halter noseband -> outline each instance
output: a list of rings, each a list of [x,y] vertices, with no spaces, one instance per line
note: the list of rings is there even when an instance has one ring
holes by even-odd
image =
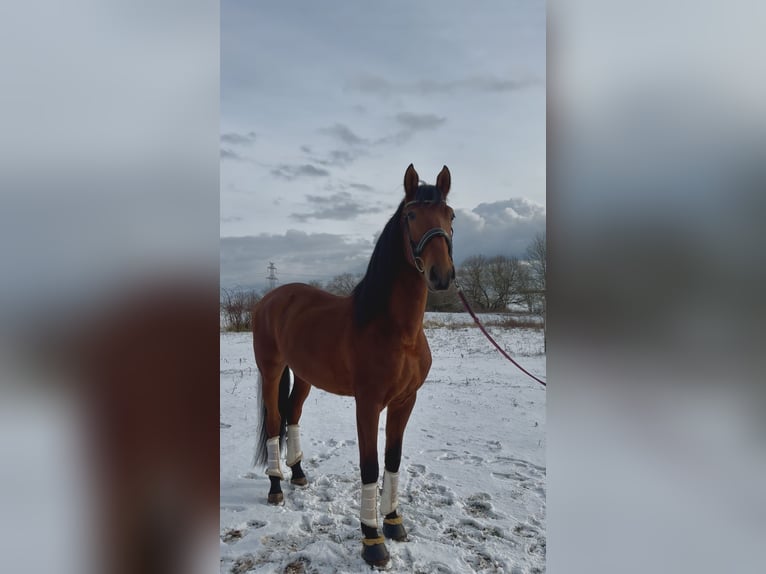
[[[407,230],[413,261],[416,268],[421,274],[425,271],[421,256],[428,242],[435,237],[443,236],[447,243],[450,260],[452,261],[452,238],[450,234],[441,227],[432,228],[424,233],[420,240],[417,244],[413,241],[410,233],[409,222],[409,218],[405,216],[405,221],[407,226]],[[404,206],[404,210],[410,206],[415,205],[426,204],[447,203],[442,200],[416,200],[408,202]]]

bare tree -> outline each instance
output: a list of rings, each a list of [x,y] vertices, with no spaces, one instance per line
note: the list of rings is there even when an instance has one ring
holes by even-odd
[[[224,322],[224,329],[231,331],[244,331],[249,330],[251,323],[251,311],[255,304],[260,300],[261,296],[255,290],[227,289],[222,289],[221,302],[221,310]]]
[[[323,283],[319,280],[311,280],[307,282],[308,285],[319,289],[324,289]]]
[[[532,310],[541,316],[543,321],[544,337],[544,344],[547,352],[547,247],[545,234],[539,233],[533,240],[527,249],[527,254],[529,265],[531,270],[530,285],[529,291],[532,296],[533,306]]]
[[[516,257],[497,256],[487,260],[486,275],[487,290],[491,298],[489,310],[505,312],[510,304],[524,304],[523,290],[526,284],[525,270]]]
[[[527,249],[527,257],[534,274],[533,278],[536,282],[537,286],[544,292],[546,287],[547,267],[547,252],[546,237],[544,233],[537,234]]]
[[[346,296],[350,295],[355,287],[359,282],[361,278],[359,275],[350,273],[343,273],[332,278],[324,288],[329,292],[337,295]]]
[[[481,310],[488,311],[506,312],[511,304],[525,304],[525,293],[528,281],[528,272],[524,264],[514,257],[498,256],[487,258],[481,255],[477,255],[467,258],[458,271],[458,279],[468,298]]]
[[[481,255],[476,255],[466,258],[457,271],[458,280],[468,299],[476,305],[481,310],[486,310],[490,308],[490,297],[486,283],[486,275],[487,259]]]
[[[523,261],[523,268],[524,272],[522,277],[520,289],[524,305],[526,306],[529,313],[534,314],[539,314],[539,296],[538,289],[533,280],[533,272],[528,261]]]

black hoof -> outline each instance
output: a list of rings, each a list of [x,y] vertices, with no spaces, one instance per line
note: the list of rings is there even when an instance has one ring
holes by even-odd
[[[291,484],[298,486],[307,486],[308,482],[307,478],[302,470],[300,460],[295,465],[291,466],[292,474],[291,480]]]
[[[382,530],[385,537],[397,541],[407,541],[407,533],[404,527],[400,516],[389,517],[384,518]]]
[[[383,567],[390,561],[390,556],[384,542],[384,538],[382,537],[369,539],[364,537],[363,544],[362,556],[365,561],[372,566]]]
[[[268,496],[268,503],[276,505],[282,503],[284,499],[280,483],[280,477],[270,476],[270,480],[271,486]]]
[[[272,493],[268,495],[268,503],[270,504],[277,505],[283,503],[284,499],[283,493],[281,492],[277,492],[279,493]]]

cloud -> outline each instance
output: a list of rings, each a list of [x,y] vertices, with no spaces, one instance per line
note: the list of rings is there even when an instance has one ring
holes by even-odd
[[[256,140],[256,136],[255,132],[251,131],[245,134],[230,132],[231,133],[222,134],[220,137],[221,142],[232,145],[250,145]]]
[[[470,79],[462,83],[460,87],[477,91],[502,93],[516,91],[529,87],[542,84],[544,83],[536,79],[516,80],[496,78],[494,77],[479,77]]]
[[[224,160],[243,161],[245,158],[239,154],[230,149],[226,148],[220,148],[220,159]]]
[[[394,145],[402,144],[408,141],[418,132],[432,130],[439,128],[446,122],[446,118],[437,116],[433,114],[419,114],[407,112],[401,112],[395,116],[396,123],[404,127],[392,134],[383,137],[375,141],[376,145],[396,144]]]
[[[368,145],[369,141],[357,135],[349,128],[345,124],[337,123],[329,128],[322,128],[318,131],[323,134],[331,136],[339,140],[343,143],[350,146]]]
[[[409,112],[402,112],[393,117],[399,129],[392,133],[372,141],[361,137],[344,124],[337,123],[330,127],[319,129],[320,133],[331,136],[348,147],[344,150],[334,150],[329,153],[328,157],[314,160],[321,165],[333,165],[344,166],[351,163],[359,157],[367,154],[367,150],[371,147],[392,144],[397,145],[407,142],[418,132],[436,129],[445,124],[446,118],[428,113],[421,114]]]
[[[330,166],[344,166],[349,164],[354,161],[359,157],[367,153],[358,149],[352,150],[331,150],[326,158],[314,160],[321,165]]]
[[[374,188],[366,184],[354,183],[350,183],[349,182],[348,187],[359,190],[364,191],[374,191]]]
[[[305,199],[315,207],[314,212],[304,213],[293,213],[290,217],[297,221],[304,222],[311,219],[349,220],[366,213],[376,213],[382,211],[383,208],[379,206],[366,206],[359,202],[353,200],[352,195],[346,191],[342,191],[329,196],[307,195]]]
[[[524,257],[526,249],[536,234],[545,232],[545,207],[523,198],[512,198],[507,200],[480,204],[471,211],[457,209],[454,223],[454,251],[456,263],[460,264],[467,257],[479,254],[489,256],[500,255]]]
[[[475,213],[488,221],[496,221],[500,222],[512,220],[544,220],[545,216],[545,208],[524,198],[511,198],[511,199],[489,203],[482,203],[472,210]]]
[[[420,114],[405,112],[397,114],[396,121],[412,131],[431,130],[439,127],[446,122],[446,118],[440,117],[433,114]]]
[[[477,76],[447,81],[421,80],[414,82],[407,82],[395,83],[379,76],[367,75],[358,78],[347,85],[348,89],[362,93],[386,97],[400,94],[430,96],[437,94],[453,95],[458,92],[503,93],[521,90],[536,85],[543,85],[542,80],[536,78],[514,79],[491,76]]]
[[[266,286],[267,266],[273,260],[281,284],[293,281],[305,282],[316,278],[324,280],[345,272],[361,272],[365,269],[373,246],[371,242],[365,240],[351,241],[339,235],[324,233],[307,233],[295,230],[288,230],[283,234],[263,234],[252,236],[221,238],[220,253],[221,287],[247,287],[262,288]]]
[[[337,123],[332,126],[318,129],[319,133],[329,136],[345,146],[347,149],[336,149],[329,151],[325,157],[311,157],[312,161],[321,165],[328,166],[345,166],[351,163],[360,157],[367,154],[366,149],[370,147],[371,143],[368,139],[360,137],[345,124]],[[301,146],[301,151],[311,156],[312,152],[312,148],[307,145]]]
[[[351,200],[351,195],[346,192],[339,192],[330,196],[306,195],[306,199],[310,202],[321,206],[325,206],[334,204],[338,202]]]
[[[322,168],[318,168],[310,164],[294,165],[282,164],[271,170],[271,174],[276,177],[290,181],[300,177],[326,177],[330,175],[330,172]]]

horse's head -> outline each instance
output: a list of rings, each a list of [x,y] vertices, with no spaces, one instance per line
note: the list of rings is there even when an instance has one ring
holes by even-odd
[[[452,222],[455,213],[445,202],[450,189],[451,179],[449,169],[445,165],[437,177],[436,185],[419,185],[419,177],[411,163],[405,173],[404,179],[405,197],[402,211],[406,256],[408,260],[424,277],[430,290],[446,290],[455,276],[455,270],[452,258]]]

